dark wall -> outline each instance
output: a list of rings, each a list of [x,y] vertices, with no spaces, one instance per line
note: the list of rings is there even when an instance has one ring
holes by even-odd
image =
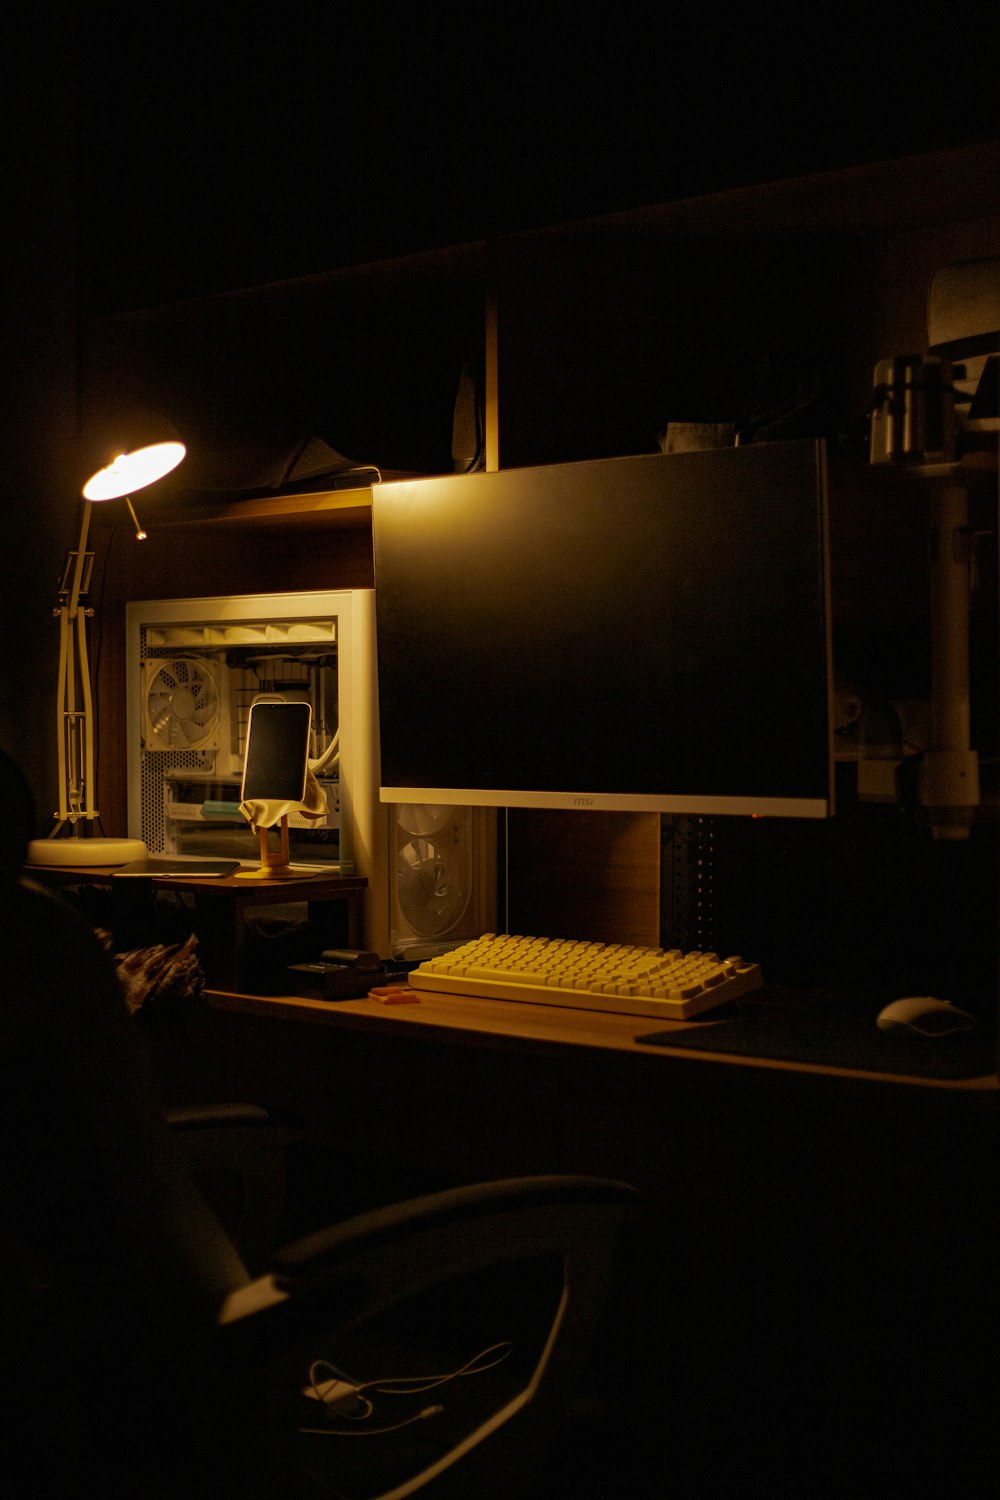
[[[12,113],[4,135],[3,209],[6,226],[0,260],[0,344],[4,354],[3,397],[0,405],[3,463],[0,467],[0,505],[4,519],[0,539],[0,744],[19,761],[31,781],[43,822],[55,806],[55,768],[57,632],[52,613],[66,549],[74,542],[79,525],[78,501],[67,485],[67,460],[75,428],[76,376],[76,293],[72,111],[70,105],[71,26],[63,14],[57,24],[44,14],[31,22],[21,17],[19,65],[31,88],[4,94]]]

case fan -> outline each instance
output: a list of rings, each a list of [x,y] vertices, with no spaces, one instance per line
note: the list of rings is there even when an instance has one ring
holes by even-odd
[[[145,748],[160,751],[216,749],[221,699],[219,685],[210,667],[202,660],[192,657],[178,657],[144,663],[145,682],[143,695],[144,737]]]
[[[441,937],[451,932],[464,914],[470,899],[468,852],[455,827],[454,808],[407,806],[398,806],[396,816],[397,850],[396,891],[400,913],[415,932],[427,937]]]

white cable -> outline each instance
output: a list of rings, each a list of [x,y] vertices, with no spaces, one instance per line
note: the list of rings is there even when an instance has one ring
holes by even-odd
[[[339,726],[327,748],[317,759],[309,761],[309,768],[314,774],[318,774],[330,768],[339,764],[339,741],[340,733]]]
[[[461,1367],[445,1375],[384,1378],[376,1381],[367,1381],[360,1389],[374,1388],[381,1393],[394,1394],[414,1394],[429,1390],[455,1379],[474,1374],[484,1373],[502,1363],[511,1353],[513,1346],[511,1341],[505,1340],[488,1347]],[[480,1363],[489,1355],[502,1348],[503,1353],[488,1363]]]
[[[397,1423],[379,1428],[351,1429],[340,1429],[329,1427],[299,1427],[299,1433],[313,1435],[366,1437],[391,1433],[419,1421],[433,1417],[444,1411],[443,1405],[439,1404],[426,1407],[416,1414]]]
[[[373,1415],[374,1405],[365,1392],[370,1390],[383,1394],[412,1395],[433,1389],[452,1380],[486,1372],[506,1360],[514,1348],[511,1340],[503,1340],[486,1348],[455,1370],[442,1374],[406,1377],[381,1377],[357,1383],[326,1359],[317,1359],[310,1364],[308,1383],[303,1393],[321,1402],[330,1417],[358,1423],[366,1422]],[[437,1415],[444,1407],[435,1404],[396,1424],[377,1428],[344,1428],[300,1426],[299,1431],[303,1434],[345,1436],[372,1436],[391,1432],[417,1421]],[[361,1404],[361,1410],[341,1410],[342,1403],[352,1397]],[[484,1363],[492,1353],[497,1357]],[[332,1397],[330,1390],[340,1386]]]

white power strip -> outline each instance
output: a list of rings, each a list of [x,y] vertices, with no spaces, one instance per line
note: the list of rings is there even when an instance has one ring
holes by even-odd
[[[349,1410],[361,1399],[356,1386],[347,1381],[336,1379],[330,1379],[303,1387],[303,1395],[309,1398],[323,1403],[326,1408],[332,1411]]]

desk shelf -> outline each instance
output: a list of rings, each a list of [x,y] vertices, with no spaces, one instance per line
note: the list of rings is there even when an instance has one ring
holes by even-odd
[[[305,903],[310,918],[330,927],[330,946],[342,943],[354,947],[360,942],[361,900],[368,883],[364,877],[320,874],[290,881],[276,878],[242,879],[235,875],[222,878],[150,877],[148,884],[153,892],[185,893],[193,899],[192,928],[199,940],[199,955],[209,984],[239,990],[250,989],[252,978],[246,956],[246,915],[249,910]],[[132,879],[117,883],[114,867],[28,866],[24,873],[43,882],[66,888],[74,886],[102,886],[114,893],[119,885],[133,889],[146,882]]]

